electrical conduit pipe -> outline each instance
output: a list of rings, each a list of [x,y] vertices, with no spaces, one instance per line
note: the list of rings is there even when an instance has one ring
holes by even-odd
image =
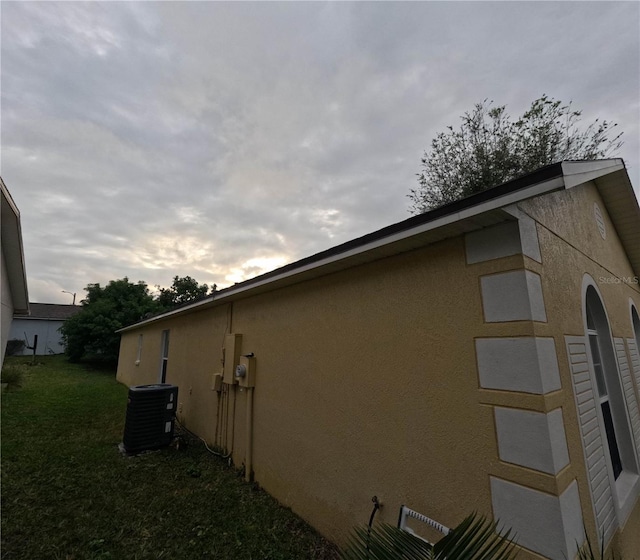
[[[250,483],[251,480],[252,464],[252,443],[253,421],[253,387],[247,387],[246,404],[246,446],[245,469],[245,480]]]

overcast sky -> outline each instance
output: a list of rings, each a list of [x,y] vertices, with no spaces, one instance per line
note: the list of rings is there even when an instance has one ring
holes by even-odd
[[[30,299],[35,302],[72,303],[64,289],[85,296],[84,286],[121,278],[168,286],[176,274],[223,287],[407,218],[410,188],[415,187],[421,158],[433,137],[487,97],[516,117],[544,93],[582,109],[584,124],[598,117],[619,123],[626,143],[618,155],[624,158],[637,193],[639,185],[640,59],[640,2],[260,2],[17,2],[1,1],[1,174],[21,212]]]

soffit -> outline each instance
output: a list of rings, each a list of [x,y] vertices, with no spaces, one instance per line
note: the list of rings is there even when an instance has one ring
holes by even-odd
[[[636,198],[626,170],[622,169],[596,179],[595,183],[602,198],[627,255],[635,275],[640,278],[640,207]]]

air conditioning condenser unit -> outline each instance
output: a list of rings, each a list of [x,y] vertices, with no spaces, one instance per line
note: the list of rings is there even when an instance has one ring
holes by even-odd
[[[129,391],[123,440],[124,449],[128,453],[160,448],[167,446],[172,442],[175,422],[175,416],[177,405],[178,387],[170,384],[151,384],[130,387]]]

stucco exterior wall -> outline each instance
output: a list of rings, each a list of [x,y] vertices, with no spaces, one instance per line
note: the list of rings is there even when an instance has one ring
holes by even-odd
[[[0,364],[4,362],[7,342],[9,338],[9,333],[12,321],[14,308],[13,306],[11,290],[9,286],[7,265],[5,259],[4,251],[2,249],[1,254],[1,327],[1,344],[2,360]]]
[[[253,462],[255,478],[263,487],[332,538],[343,542],[352,526],[367,522],[371,509],[374,494],[385,504],[379,518],[394,524],[402,503],[453,526],[474,509],[491,514],[488,469],[497,459],[491,407],[479,405],[474,340],[484,327],[477,272],[494,271],[495,263],[482,263],[471,270],[465,263],[464,239],[460,237],[425,248],[254,297],[215,309],[162,322],[123,334],[118,379],[127,384],[156,383],[159,364],[161,331],[171,328],[167,381],[180,385],[179,416],[186,425],[214,444],[219,394],[210,389],[211,375],[221,370],[221,348],[225,332],[242,333],[242,353],[255,352],[257,368],[254,408]],[[236,401],[232,457],[237,465],[244,464],[245,392],[234,386],[227,403],[229,416]],[[499,266],[522,267],[522,256],[504,258]],[[144,333],[141,365],[134,365],[139,333]],[[226,434],[227,447],[231,444],[232,434]],[[230,430],[234,423],[223,420]]]
[[[402,503],[452,527],[473,510],[497,517],[518,529],[524,548],[520,558],[572,558],[584,527],[594,543],[598,536],[574,387],[575,375],[566,343],[567,337],[584,337],[583,284],[586,273],[598,284],[615,339],[633,338],[629,307],[632,300],[640,310],[640,292],[626,255],[594,184],[539,197],[511,209],[514,220],[480,231],[282,288],[185,315],[171,317],[123,333],[117,379],[129,385],[158,382],[162,331],[171,330],[167,381],[180,386],[178,419],[208,442],[230,452],[237,467],[243,465],[247,456],[246,427],[247,390],[235,385],[223,385],[222,393],[212,390],[213,374],[223,371],[225,334],[242,334],[241,353],[254,353],[257,371],[253,405],[253,471],[256,482],[330,538],[342,545],[353,526],[367,523],[375,494],[383,504],[377,519],[395,524]],[[620,551],[640,551],[640,505],[636,502],[625,522],[609,536]],[[604,240],[594,217],[593,202],[598,203],[606,233]],[[143,339],[139,362],[136,366],[140,333]]]
[[[629,340],[634,336],[630,314],[630,302],[640,309],[640,287],[602,200],[594,184],[590,184],[530,200],[520,204],[521,209],[536,220],[542,256],[541,276],[548,321],[544,323],[536,323],[536,335],[553,337],[556,342],[559,368],[563,389],[553,401],[563,410],[564,425],[570,456],[570,463],[560,480],[560,490],[573,480],[577,480],[585,525],[592,542],[597,542],[602,528],[597,528],[587,471],[580,421],[572,381],[571,357],[562,338],[585,336],[585,320],[583,312],[585,275],[592,279],[599,290],[608,318],[613,339]],[[617,522],[614,526],[616,532],[611,543],[624,556],[634,557],[640,550],[640,504],[637,485],[632,498],[636,505],[622,527]],[[605,228],[605,237],[602,236],[594,212],[594,204],[598,204]],[[640,388],[633,382],[636,402],[640,402]]]
[[[4,363],[9,330],[14,313],[29,315],[29,303],[22,240],[20,220],[20,213],[1,177],[0,178],[1,202],[0,206],[1,210],[1,311],[0,319],[1,325],[1,360],[0,365]]]
[[[518,205],[524,212],[534,218],[541,227],[564,241],[608,271],[622,277],[633,277],[634,275],[605,205],[593,183],[585,183],[579,187],[548,194],[522,202]],[[594,204],[598,204],[605,226],[605,239],[601,235],[595,214]]]
[[[179,386],[178,419],[188,428],[211,443],[215,443],[216,421],[219,395],[211,389],[212,375],[222,369],[224,333],[228,331],[228,315],[226,306],[160,322],[141,330],[125,334],[122,339],[116,379],[129,386],[159,383],[160,379],[161,346],[163,330],[169,329],[170,333],[169,356],[166,382]],[[138,348],[140,344],[140,358],[138,361]]]
[[[490,411],[478,405],[473,336],[482,319],[477,280],[466,268],[461,237],[421,251],[372,263],[343,274],[334,275],[285,290],[238,302],[234,307],[234,330],[243,334],[243,349],[257,354],[259,381],[255,393],[254,467],[257,481],[327,534],[344,537],[345,529],[367,520],[373,494],[386,504],[379,517],[393,524],[403,502],[447,524],[454,524],[472,509],[488,512],[488,481],[484,473],[495,455]],[[467,455],[475,457],[472,463],[462,460]]]

